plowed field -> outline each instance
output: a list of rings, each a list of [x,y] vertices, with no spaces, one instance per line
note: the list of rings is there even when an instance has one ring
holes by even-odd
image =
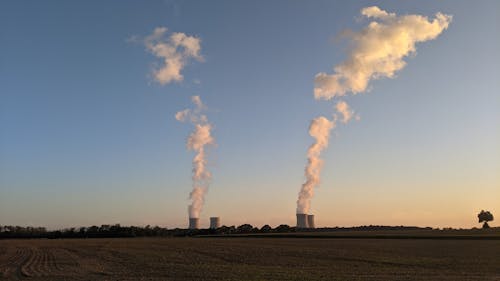
[[[132,239],[71,239],[49,240],[0,240],[0,279],[7,280],[500,280],[500,240],[468,240],[358,239],[342,239],[258,238],[136,238]]]

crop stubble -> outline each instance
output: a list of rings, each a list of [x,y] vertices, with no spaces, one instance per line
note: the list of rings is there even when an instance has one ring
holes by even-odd
[[[338,239],[254,238],[147,238],[121,239],[0,240],[0,279],[9,280],[176,280],[500,280],[500,240],[485,241],[477,240],[468,241],[446,240]]]

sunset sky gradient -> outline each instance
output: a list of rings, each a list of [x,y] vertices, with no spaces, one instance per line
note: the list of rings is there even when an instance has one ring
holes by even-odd
[[[330,117],[338,101],[319,101],[314,98],[315,74],[330,73],[348,57],[348,43],[339,34],[346,30],[360,31],[370,20],[360,17],[361,8],[375,5],[397,15],[416,14],[432,18],[439,12],[453,16],[453,21],[437,39],[418,43],[416,54],[404,59],[407,65],[393,77],[371,81],[367,92],[343,97],[354,114],[348,124],[338,122],[321,157],[324,161],[320,187],[316,189],[311,209],[319,226],[388,225],[410,225],[440,227],[478,227],[476,214],[483,208],[500,217],[500,40],[500,1],[221,1],[1,1],[0,10],[0,225],[26,225],[63,227],[120,223],[124,225],[159,225],[169,227],[186,227],[193,153],[186,150],[186,140],[193,128],[175,120],[176,113],[191,106],[191,96],[200,96],[207,108],[204,112],[210,121],[216,145],[208,151],[208,168],[213,176],[201,215],[201,227],[207,227],[209,216],[220,216],[223,225],[295,224],[297,194],[303,182],[307,148],[314,142],[308,133],[309,121],[321,115]],[[159,27],[201,39],[199,51],[193,41],[178,38],[189,50],[179,58],[182,68],[180,73],[157,75],[163,59],[143,42]]]

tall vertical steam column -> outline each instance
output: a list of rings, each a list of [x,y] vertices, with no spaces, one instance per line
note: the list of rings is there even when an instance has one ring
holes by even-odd
[[[297,220],[297,228],[308,228],[308,225],[307,214],[296,214]]]
[[[206,168],[207,160],[207,154],[206,149],[208,145],[213,145],[215,141],[211,134],[212,127],[208,120],[206,115],[202,114],[203,110],[206,110],[206,106],[202,102],[199,96],[193,96],[191,99],[193,103],[196,107],[193,109],[187,109],[177,112],[175,118],[180,122],[189,121],[194,125],[195,129],[188,137],[186,145],[188,149],[197,152],[192,161],[192,190],[190,194],[191,203],[188,207],[189,221],[189,229],[199,229],[199,218],[204,202],[204,198],[207,191],[211,178],[211,172]]]

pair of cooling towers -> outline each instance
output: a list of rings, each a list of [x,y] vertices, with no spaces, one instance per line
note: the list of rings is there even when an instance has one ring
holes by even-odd
[[[210,217],[210,229],[216,229],[220,227],[221,226],[219,217]],[[199,218],[189,218],[189,229],[199,229],[199,225],[200,223]]]
[[[314,215],[302,214],[298,214],[296,215],[297,219],[297,228],[315,228]],[[219,217],[210,217],[210,229],[216,229],[220,227],[221,226],[220,219]],[[199,222],[200,224],[199,218],[189,218],[189,229],[199,229]]]
[[[301,229],[308,228],[315,228],[314,215],[302,214],[296,214],[297,222],[297,228],[303,228]]]

